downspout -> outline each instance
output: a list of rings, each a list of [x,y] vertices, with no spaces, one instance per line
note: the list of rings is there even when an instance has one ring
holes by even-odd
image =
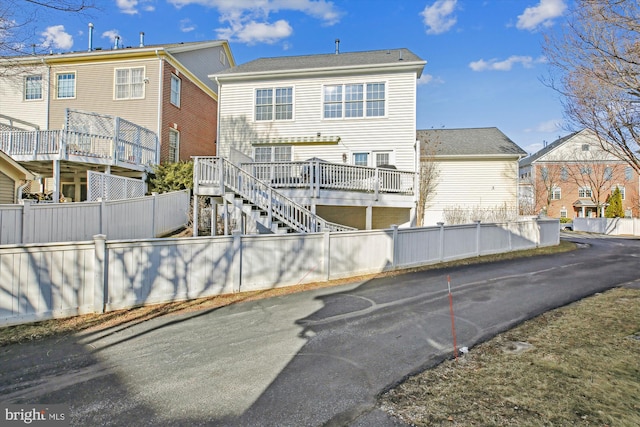
[[[220,120],[221,118],[220,114],[221,106],[221,85],[219,81],[217,76],[214,76],[214,79],[217,85],[217,107],[216,111],[217,115],[217,125],[215,145],[216,153],[215,151],[216,156],[220,157],[219,148],[220,139],[221,131],[221,124]]]
[[[160,57],[158,48],[157,50],[156,48],[155,53],[159,61],[158,82],[158,99],[157,118],[158,140],[156,146],[156,158],[155,160],[156,164],[160,164],[161,155],[160,148],[161,150],[162,130],[162,117],[163,95],[162,89],[163,85],[163,74],[164,62],[162,58]]]

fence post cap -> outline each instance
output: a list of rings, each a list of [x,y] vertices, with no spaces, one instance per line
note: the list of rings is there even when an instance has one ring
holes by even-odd
[[[445,223],[443,222],[437,222],[437,225],[441,227],[444,226]]]
[[[94,235],[93,238],[95,240],[106,240],[107,236],[104,234],[97,234],[99,235]]]

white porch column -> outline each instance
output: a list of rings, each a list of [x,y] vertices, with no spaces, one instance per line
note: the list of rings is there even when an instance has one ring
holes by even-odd
[[[54,185],[52,199],[54,203],[59,203],[60,195],[60,160],[53,160],[53,177]]]
[[[374,206],[370,205],[366,207],[366,230],[371,230],[372,228],[372,211],[373,207]]]

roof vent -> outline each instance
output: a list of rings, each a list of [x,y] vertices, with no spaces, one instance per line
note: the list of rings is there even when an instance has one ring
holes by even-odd
[[[403,51],[401,50],[399,50],[399,56],[398,60],[401,61],[403,60]]]
[[[340,43],[340,39],[335,39],[335,54],[338,55],[340,53],[339,48]]]
[[[88,25],[89,29],[89,43],[88,50],[90,53],[93,49],[93,31],[94,27],[93,23],[89,23]]]
[[[144,47],[144,38],[145,34],[144,32],[140,32],[140,42],[139,47]]]
[[[115,36],[115,42],[114,49],[119,49],[120,36]]]

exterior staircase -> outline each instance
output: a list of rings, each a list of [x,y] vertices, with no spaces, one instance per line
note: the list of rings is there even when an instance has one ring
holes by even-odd
[[[216,157],[198,158],[194,165],[194,194],[220,196],[251,219],[257,233],[309,233],[325,231],[339,231],[356,230],[354,228],[326,221],[303,206],[290,199],[275,189],[224,158]]]

